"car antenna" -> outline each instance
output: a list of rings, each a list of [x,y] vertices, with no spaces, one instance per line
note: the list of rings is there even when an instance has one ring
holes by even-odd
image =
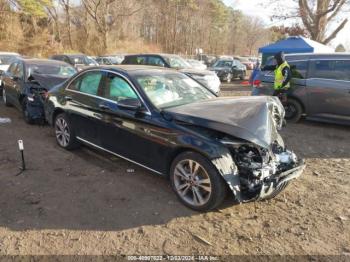
[[[20,175],[22,172],[26,170],[26,168],[24,156],[24,149],[23,140],[18,140],[18,145],[21,155],[21,163],[20,172],[16,174],[16,176]]]

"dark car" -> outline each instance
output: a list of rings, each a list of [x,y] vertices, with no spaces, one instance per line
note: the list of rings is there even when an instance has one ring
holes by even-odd
[[[318,54],[312,53],[310,54],[290,54],[286,55],[286,59],[291,67],[292,74],[291,87],[287,93],[288,100],[285,106],[286,112],[286,119],[296,123],[303,115],[312,120],[322,121],[343,124],[350,124],[350,54]],[[274,72],[261,70],[253,81],[254,85],[252,95],[273,95]],[[274,59],[270,59],[267,63],[269,65],[275,63]]]
[[[220,92],[220,81],[216,74],[208,70],[199,70],[192,67],[186,60],[181,57],[177,55],[169,54],[139,54],[135,55],[126,55],[122,63],[122,64],[135,65],[148,65],[157,66],[176,69],[184,73],[193,78],[207,87],[217,94]]]
[[[123,158],[158,174],[170,176],[171,185],[179,198],[184,204],[195,210],[209,210],[218,206],[224,200],[227,190],[240,202],[271,198],[284,189],[291,179],[298,177],[304,168],[303,161],[298,159],[291,151],[287,150],[277,130],[281,127],[284,111],[279,99],[267,97],[219,98],[190,77],[177,71],[137,66],[113,66],[87,69],[78,74],[65,83],[50,91],[45,106],[46,120],[54,126],[58,145],[67,149],[72,149],[82,144],[90,146]]]
[[[212,66],[209,70],[215,71],[221,81],[230,82],[234,79],[238,78],[242,80],[246,77],[246,67],[239,61],[235,59],[218,59]]]
[[[79,71],[87,67],[96,66],[100,65],[91,57],[83,54],[56,54],[58,55],[53,55],[50,59],[62,61],[72,65],[73,66]]]
[[[66,63],[58,61],[43,59],[19,59],[12,63],[4,74],[2,79],[3,83],[3,100],[6,106],[13,105],[23,112],[24,119],[28,123],[32,123],[36,120],[45,120],[42,99],[46,92],[50,90],[54,86],[63,82],[76,73],[76,69],[70,65]]]

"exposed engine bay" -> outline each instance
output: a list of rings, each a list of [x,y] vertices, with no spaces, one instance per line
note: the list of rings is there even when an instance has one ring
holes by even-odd
[[[272,198],[277,194],[288,185],[288,181],[293,178],[285,179],[286,178],[284,174],[295,168],[300,167],[301,164],[297,157],[293,152],[286,149],[283,144],[281,145],[276,141],[271,147],[270,149],[261,148],[252,144],[235,144],[231,145],[230,149],[232,157],[237,167],[240,180],[240,189],[243,201]]]

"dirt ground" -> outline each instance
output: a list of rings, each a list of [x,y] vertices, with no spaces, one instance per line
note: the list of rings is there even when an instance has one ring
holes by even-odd
[[[53,131],[49,126],[26,125],[15,108],[6,108],[0,103],[0,117],[9,117],[13,122],[9,124],[0,124],[0,255],[23,255],[74,254],[107,255],[112,254],[141,255],[187,255],[191,254],[208,255],[275,255],[350,255],[350,128],[341,126],[310,122],[305,120],[297,124],[288,124],[282,133],[287,145],[306,160],[307,168],[301,177],[293,182],[283,193],[273,200],[239,205],[235,204],[230,197],[220,209],[210,213],[198,213],[188,209],[178,202],[167,180],[123,160],[84,147],[71,152],[65,151],[56,145]],[[17,143],[17,139],[23,139],[28,170],[17,176],[20,159]],[[222,95],[246,95],[249,88],[236,85],[224,85]]]

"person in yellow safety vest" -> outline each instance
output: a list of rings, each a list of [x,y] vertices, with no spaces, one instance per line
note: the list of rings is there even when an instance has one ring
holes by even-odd
[[[274,57],[276,61],[276,65],[266,66],[265,65],[264,70],[274,70],[275,79],[274,82],[274,91],[273,96],[278,96],[281,100],[282,103],[286,103],[287,99],[286,91],[290,88],[291,72],[290,67],[286,60],[283,52],[278,52]]]

